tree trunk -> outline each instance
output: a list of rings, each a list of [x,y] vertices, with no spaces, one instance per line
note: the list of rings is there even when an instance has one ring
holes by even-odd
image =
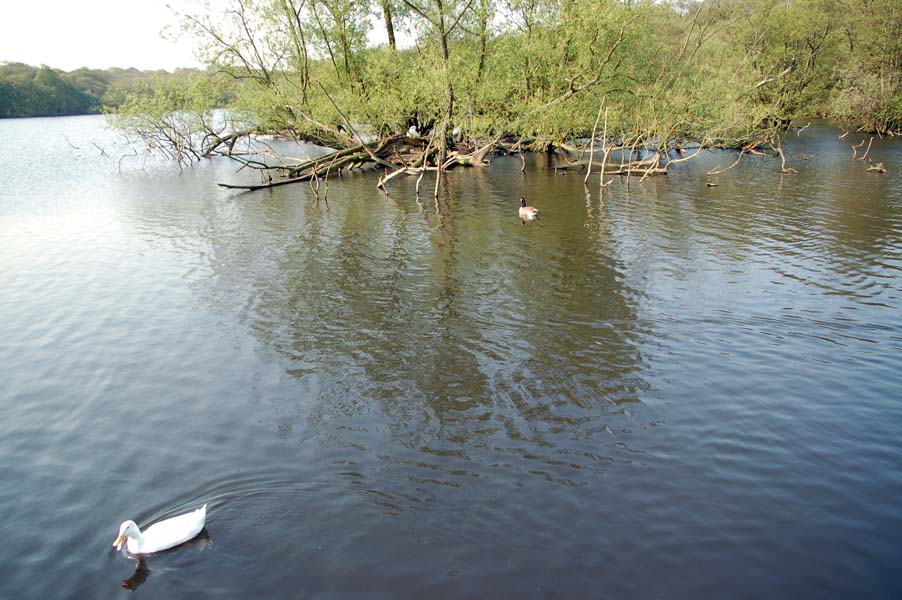
[[[394,50],[396,49],[395,32],[394,34],[393,20],[391,10],[390,0],[382,0],[381,2],[386,30],[387,30],[388,40],[389,46]]]
[[[485,66],[485,62],[487,54],[488,28],[488,6],[486,0],[482,0],[480,7],[479,22],[479,36],[480,50],[477,74],[477,82],[480,86],[483,81]]]
[[[442,0],[433,0],[437,14],[437,31],[440,40],[442,53],[442,66],[445,97],[444,115],[441,120],[440,125],[433,135],[438,154],[438,166],[444,165],[447,155],[447,137],[453,113],[454,103],[453,89],[450,74],[450,67],[448,37],[449,33],[446,27],[444,9]],[[442,171],[440,168],[437,173],[434,198],[438,200],[438,192],[442,176]]]

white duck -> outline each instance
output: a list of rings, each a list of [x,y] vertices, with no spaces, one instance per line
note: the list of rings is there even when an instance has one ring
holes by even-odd
[[[134,521],[130,520],[123,522],[120,527],[118,536],[112,545],[119,551],[125,543],[128,552],[135,555],[153,553],[171,548],[196,537],[204,529],[207,505],[205,504],[200,508],[194,511],[155,523],[142,532]]]

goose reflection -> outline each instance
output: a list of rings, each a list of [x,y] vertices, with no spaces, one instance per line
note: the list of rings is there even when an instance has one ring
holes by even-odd
[[[131,576],[122,581],[122,588],[130,591],[134,591],[143,584],[152,572],[147,565],[148,559],[145,555],[128,555],[136,561],[135,569]],[[168,550],[154,554],[152,559],[157,561],[159,557],[181,553],[193,547],[199,552],[203,552],[208,546],[212,545],[212,538],[205,527],[196,537],[189,541]]]

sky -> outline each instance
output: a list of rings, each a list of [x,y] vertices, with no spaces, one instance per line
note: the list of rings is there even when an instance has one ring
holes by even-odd
[[[194,42],[188,38],[175,41],[161,38],[160,32],[168,26],[177,31],[177,19],[167,4],[178,6],[178,0],[14,0],[4,2],[0,17],[0,62],[21,62],[36,66],[43,64],[66,71],[84,67],[103,69],[112,67],[173,70],[178,67],[199,66],[193,55]]]
[[[170,71],[180,67],[201,67],[194,55],[195,42],[187,37],[172,39],[173,35],[161,36],[163,29],[178,34],[178,18],[168,5],[185,12],[197,6],[189,0],[6,0],[0,14],[0,62],[19,62],[35,66],[46,65],[67,72],[83,67],[97,69],[134,67],[141,70],[164,69]],[[370,35],[370,44],[384,44],[388,40],[380,19],[373,18],[374,29]],[[400,27],[395,27],[401,47],[412,44],[413,38]]]

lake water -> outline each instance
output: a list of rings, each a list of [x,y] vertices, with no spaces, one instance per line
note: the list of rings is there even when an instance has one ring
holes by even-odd
[[[415,178],[394,179],[382,195],[371,172],[331,180],[327,204],[315,201],[307,184],[247,194],[218,188],[214,183],[255,180],[228,160],[206,161],[188,169],[132,156],[100,117],[0,120],[0,598],[124,598],[123,580],[145,598],[900,598],[902,590],[902,143],[876,139],[869,156],[886,164],[885,176],[866,172],[837,131],[820,125],[786,141],[789,161],[801,174],[781,176],[773,158],[750,156],[721,176],[704,174],[734,157],[712,153],[673,168],[670,176],[583,190],[582,174],[554,174],[544,156],[529,156],[525,175],[516,157],[495,157],[490,168],[450,172],[438,206],[414,199]],[[140,564],[110,548],[121,521],[131,518],[141,524],[209,503],[206,537]],[[516,216],[520,194],[542,210],[540,221],[523,224]]]

